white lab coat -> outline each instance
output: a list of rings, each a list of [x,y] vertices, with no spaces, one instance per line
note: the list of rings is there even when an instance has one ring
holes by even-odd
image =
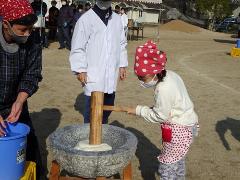
[[[91,9],[81,16],[81,17],[76,24],[73,35],[72,40],[72,45],[71,49],[70,58],[71,70],[76,73],[87,72],[88,77],[86,86],[84,88],[85,95],[90,96],[92,91],[99,91],[110,94],[116,91],[117,83],[119,75],[119,67],[128,67],[127,52],[126,48],[127,44],[127,41],[125,36],[123,27],[120,16],[113,12],[112,16],[110,18],[107,27],[95,12]]]

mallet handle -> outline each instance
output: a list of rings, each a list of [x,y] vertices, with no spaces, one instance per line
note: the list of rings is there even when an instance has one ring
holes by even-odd
[[[105,105],[103,106],[103,110],[108,111],[123,112],[128,112],[128,108],[124,107],[120,107],[119,105],[119,107],[115,106],[111,106]]]

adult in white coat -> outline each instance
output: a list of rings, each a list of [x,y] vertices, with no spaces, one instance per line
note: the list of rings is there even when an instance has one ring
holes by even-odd
[[[128,65],[126,45],[127,47],[127,41],[124,33],[124,29],[121,21],[121,17],[112,11],[111,6],[111,1],[101,0],[97,0],[95,6],[84,14],[81,17],[76,24],[73,35],[72,42],[72,47],[70,57],[71,70],[76,73],[78,80],[83,84],[86,99],[84,121],[84,123],[90,123],[90,100],[91,92],[96,91],[100,91],[105,93],[104,100],[104,105],[114,105],[115,93],[119,76],[121,80],[126,79],[126,68]],[[103,123],[107,123],[110,112],[104,112],[103,119]]]

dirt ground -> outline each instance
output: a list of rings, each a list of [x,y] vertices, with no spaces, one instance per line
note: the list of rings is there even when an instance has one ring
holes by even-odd
[[[201,128],[200,135],[195,140],[190,150],[186,159],[187,173],[187,179],[192,180],[240,180],[240,116],[240,58],[232,58],[229,54],[231,49],[234,45],[236,40],[232,35],[210,32],[203,30],[199,32],[189,33],[161,30],[159,46],[161,50],[167,51],[168,59],[168,63],[167,68],[176,72],[183,78],[193,101],[195,105],[195,109],[199,116],[199,121]],[[80,84],[72,74],[70,70],[68,58],[69,54],[69,50],[58,50],[58,43],[53,43],[48,49],[44,49],[43,54],[43,81],[41,82],[39,91],[29,100],[31,115],[40,142],[44,165],[50,167],[51,158],[48,154],[46,147],[46,139],[52,132],[61,127],[72,124],[78,124],[83,122],[83,108],[84,104],[83,91]],[[145,122],[140,118],[122,113],[113,113],[110,117],[110,123],[127,129],[135,134],[138,138],[139,142],[136,154],[132,161],[134,180],[152,180],[159,179],[157,172],[158,164],[157,157],[161,146],[160,131],[159,125]],[[130,41],[128,47],[129,64],[128,73],[128,77],[124,82],[120,82],[118,87],[116,105],[133,106],[138,104],[151,106],[153,103],[152,89],[144,89],[139,86],[139,83],[133,73],[133,64],[135,48],[139,45],[143,44],[147,39],[155,39],[157,31],[156,28],[144,28],[144,35],[145,37],[143,41]]]

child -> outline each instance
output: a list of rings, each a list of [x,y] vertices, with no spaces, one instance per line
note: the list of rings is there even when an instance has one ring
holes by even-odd
[[[175,179],[179,180],[185,178],[185,157],[196,133],[196,129],[198,121],[198,117],[194,111],[194,106],[189,96],[183,81],[179,75],[174,72],[169,70],[165,70],[165,66],[167,61],[166,54],[158,50],[155,43],[149,41],[143,46],[139,46],[136,51],[136,54],[134,70],[140,81],[141,86],[147,88],[154,87],[154,96],[155,104],[153,108],[138,105],[135,109],[129,109],[128,113],[137,115],[143,117],[146,121],[161,124],[163,144],[163,149],[158,158],[159,162],[160,162],[159,169],[161,180],[166,180]]]

